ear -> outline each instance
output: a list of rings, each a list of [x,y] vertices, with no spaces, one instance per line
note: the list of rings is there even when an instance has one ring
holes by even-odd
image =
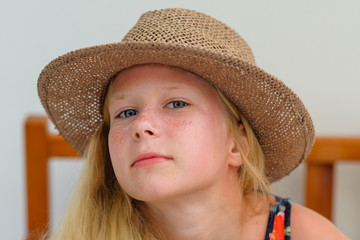
[[[240,134],[239,133],[241,144],[242,145],[238,147],[235,142],[234,136],[231,142],[231,144],[229,156],[230,156],[229,161],[229,165],[234,167],[238,167],[242,165],[244,161],[243,156],[241,155],[239,147],[241,147],[241,149],[244,155],[247,156],[249,155],[250,147],[249,148],[249,143],[245,130],[244,126],[241,122],[238,129]]]

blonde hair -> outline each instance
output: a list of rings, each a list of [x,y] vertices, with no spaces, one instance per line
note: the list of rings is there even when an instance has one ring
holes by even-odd
[[[94,135],[88,148],[87,161],[75,192],[74,197],[68,208],[61,226],[50,239],[127,239],[140,239],[145,240],[160,239],[164,239],[160,232],[151,223],[144,212],[144,206],[142,202],[132,198],[123,191],[118,183],[113,170],[108,149],[108,134],[110,126],[110,120],[108,110],[108,98],[107,96],[103,107],[104,117],[102,122]],[[239,169],[239,183],[244,195],[253,192],[261,192],[260,196],[267,198],[269,191],[269,185],[264,174],[264,157],[259,143],[256,138],[254,133],[249,124],[232,102],[217,89],[216,89],[225,109],[225,116],[227,123],[229,133],[233,133],[239,149],[240,149],[244,162]],[[250,150],[247,156],[243,151],[243,143],[240,137],[239,123],[243,124],[248,139]]]

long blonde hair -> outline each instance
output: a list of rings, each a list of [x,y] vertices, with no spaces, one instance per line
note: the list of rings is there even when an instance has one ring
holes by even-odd
[[[103,106],[104,117],[100,126],[92,138],[87,153],[87,160],[73,198],[68,208],[61,226],[50,239],[123,239],[129,240],[134,239],[150,240],[157,239],[164,239],[160,232],[153,226],[144,213],[144,206],[142,202],[132,198],[123,191],[118,183],[113,170],[108,149],[108,135],[110,127],[110,120],[108,110],[108,96]],[[269,185],[264,174],[264,157],[259,143],[256,138],[254,133],[249,124],[233,103],[217,89],[216,89],[226,112],[225,116],[227,123],[228,131],[233,133],[244,160],[244,162],[239,169],[239,186],[242,190],[245,197],[250,192],[260,192],[260,196],[267,197],[269,190]],[[239,123],[243,123],[250,147],[250,151],[247,156],[244,154],[239,129]]]

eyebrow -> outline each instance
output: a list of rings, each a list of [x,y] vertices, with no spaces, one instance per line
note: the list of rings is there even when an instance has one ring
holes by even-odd
[[[184,86],[166,86],[168,87],[164,87],[160,88],[163,90],[167,90],[169,91],[174,90],[185,89],[183,90],[189,89]],[[115,95],[115,97],[111,97],[109,103],[110,105],[113,101],[117,100],[121,100],[125,99],[126,95],[127,94],[117,94],[119,95]]]
[[[117,100],[123,100],[125,98],[125,94],[121,94],[119,95],[115,95],[115,97],[113,96],[110,97],[109,105],[112,105],[110,104]]]
[[[165,87],[162,89],[167,90],[172,90],[183,89],[187,89],[185,87],[179,86],[171,86],[169,87]]]

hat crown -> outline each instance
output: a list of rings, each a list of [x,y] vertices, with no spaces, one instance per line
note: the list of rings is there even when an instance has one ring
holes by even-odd
[[[144,13],[140,18],[136,24],[128,33],[124,38],[122,42],[133,43],[164,43],[179,47],[199,49],[211,52],[217,54],[229,56],[240,59],[242,61],[255,65],[254,57],[248,44],[240,37],[238,33],[225,24],[205,14],[186,9],[172,8],[148,12]]]

